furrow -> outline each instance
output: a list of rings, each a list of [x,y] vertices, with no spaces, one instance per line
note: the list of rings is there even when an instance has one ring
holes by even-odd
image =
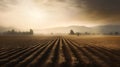
[[[76,44],[74,44],[69,40],[66,41],[69,43],[69,46],[78,60],[78,62],[76,66],[78,67],[82,66],[83,67],[91,66],[91,63],[87,56],[86,56],[81,52],[83,51],[79,51],[79,49],[74,45]],[[81,46],[81,48],[82,48],[82,47]]]
[[[30,63],[29,64],[27,67],[39,67],[43,62],[44,64],[44,59],[48,57],[47,56],[51,50],[54,45],[54,44],[56,41],[56,39],[50,43],[49,44],[37,57]]]

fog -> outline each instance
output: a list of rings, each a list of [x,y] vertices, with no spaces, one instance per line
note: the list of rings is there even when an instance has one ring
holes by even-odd
[[[88,26],[88,27],[100,25],[113,24],[120,24],[119,20],[120,18],[120,12],[119,14],[120,8],[120,1],[118,0],[112,1],[114,0],[105,0],[107,1],[101,0],[0,0],[0,26],[8,27],[12,27],[17,28],[22,30],[31,29],[29,28],[36,29],[42,29],[55,27],[68,26],[75,25],[84,26]]]

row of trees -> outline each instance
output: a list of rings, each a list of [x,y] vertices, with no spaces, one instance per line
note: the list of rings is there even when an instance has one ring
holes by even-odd
[[[18,32],[13,29],[10,31],[4,32],[3,35],[33,35],[34,33],[32,29],[28,30],[30,31],[22,32]]]
[[[120,33],[119,32],[115,32],[103,33],[92,33],[86,32],[82,33],[78,32],[75,32],[72,30],[71,29],[69,34],[72,35],[79,35],[77,36],[82,35],[101,35],[99,34],[106,35],[120,35]]]

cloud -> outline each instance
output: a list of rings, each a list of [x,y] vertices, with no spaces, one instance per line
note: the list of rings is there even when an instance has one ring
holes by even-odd
[[[102,24],[120,24],[120,0],[0,0],[0,25],[9,26],[15,26],[19,25],[19,27],[25,28],[26,25],[26,28],[31,27],[44,27],[51,26],[49,27],[56,26],[61,26],[76,25],[78,24],[83,25],[90,26],[91,23],[91,26]],[[38,26],[39,25],[41,26]]]
[[[107,21],[118,22],[119,24],[120,19],[119,21],[120,17],[120,0],[75,0],[76,4],[79,6],[81,5],[79,4],[83,4],[84,6],[84,8],[83,8],[85,11],[87,15],[90,15],[88,16],[92,18],[91,19],[97,20],[95,19],[100,20],[102,20],[103,19]],[[77,7],[79,8],[81,7]]]
[[[75,20],[84,21],[88,22],[89,21],[93,21],[93,23],[97,21],[98,21],[99,24],[99,21],[108,24],[106,23],[111,24],[120,24],[120,0],[52,0],[48,2],[48,0],[44,0],[46,1],[46,3],[53,5],[55,5],[51,7],[57,6],[57,7],[59,11],[60,9],[58,7],[62,7],[63,9],[64,10],[70,14],[67,15],[71,16],[71,18]],[[60,4],[58,6],[58,3],[62,3]]]
[[[6,11],[17,4],[18,4],[18,0],[0,0],[0,11]]]

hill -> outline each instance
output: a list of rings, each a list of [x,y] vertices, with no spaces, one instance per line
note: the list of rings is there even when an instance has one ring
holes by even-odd
[[[84,33],[84,32],[97,33],[105,33],[116,32],[120,32],[120,25],[103,25],[101,26],[88,27],[84,26],[75,26],[61,27],[49,28],[41,30],[39,31],[42,33],[53,33],[51,32],[56,33],[69,33],[69,32],[71,29],[75,31],[75,32],[79,32]]]

